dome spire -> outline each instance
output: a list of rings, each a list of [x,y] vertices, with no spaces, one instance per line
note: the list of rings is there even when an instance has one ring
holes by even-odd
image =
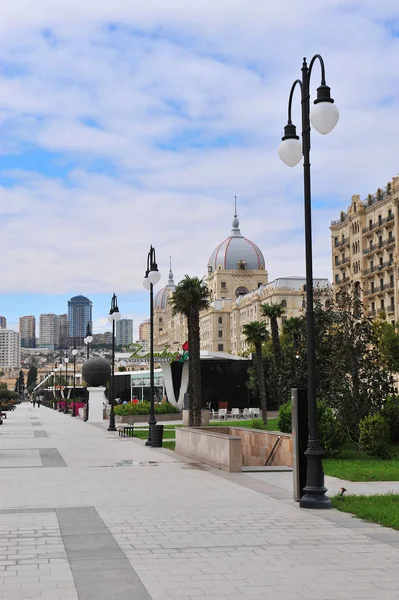
[[[242,235],[239,228],[239,220],[237,216],[237,196],[235,196],[235,209],[234,216],[232,224],[232,229],[231,233],[233,237],[242,237]]]
[[[170,257],[170,267],[168,281],[168,286],[175,286],[173,274],[172,270],[171,255]]]

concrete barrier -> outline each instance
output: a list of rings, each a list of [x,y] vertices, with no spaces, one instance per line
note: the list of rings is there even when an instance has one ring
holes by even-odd
[[[229,427],[211,427],[207,428],[209,431],[222,433],[228,435],[240,437],[242,444],[242,464],[245,466],[264,466],[278,438],[281,438],[276,446],[271,461],[267,464],[270,466],[287,466],[292,467],[292,435],[284,433],[245,428],[237,426],[231,426]]]
[[[237,436],[211,431],[207,428],[184,428],[176,428],[175,433],[176,439],[175,452],[181,455],[228,472],[240,472],[242,467],[242,460],[241,439]]]

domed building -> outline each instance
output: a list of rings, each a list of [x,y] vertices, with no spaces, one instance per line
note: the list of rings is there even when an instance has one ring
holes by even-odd
[[[155,294],[154,301],[154,310],[166,310],[169,295],[174,292],[176,286],[174,282],[172,268],[170,261],[170,267],[167,285],[165,286]]]
[[[238,216],[234,214],[230,236],[217,245],[208,260],[206,281],[210,291],[211,306],[200,314],[201,351],[222,352],[240,355],[249,349],[243,333],[243,326],[252,321],[263,320],[261,304],[281,303],[286,312],[279,320],[280,328],[284,319],[303,315],[303,307],[306,285],[305,277],[285,277],[269,282],[263,253],[255,243],[242,235]],[[154,345],[158,352],[167,348],[171,351],[179,351],[187,338],[187,325],[185,317],[173,314],[168,298],[175,288],[172,272],[170,270],[168,284],[157,293],[154,300]],[[314,285],[326,289],[329,285],[328,279],[314,279]]]

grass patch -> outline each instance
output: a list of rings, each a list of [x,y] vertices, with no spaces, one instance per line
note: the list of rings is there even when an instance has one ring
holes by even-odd
[[[259,429],[263,425],[262,420],[258,419],[254,420],[245,420],[223,421],[211,422],[209,426],[221,426],[234,427],[255,428]],[[265,430],[272,431],[278,431],[278,418],[274,418],[268,420]]]
[[[342,497],[338,496],[331,499],[334,507],[341,511],[350,513],[366,521],[380,524],[386,527],[390,527],[395,529],[399,529],[399,494],[388,494],[384,495],[362,496],[346,496]]]
[[[167,440],[165,441],[163,441],[163,447],[174,451],[175,449],[175,441]]]
[[[144,430],[139,429],[135,429],[133,437],[135,437],[141,439],[147,439],[148,437],[149,430],[148,429]],[[173,439],[175,438],[175,434],[173,430],[164,430],[163,434],[163,438],[166,439]]]
[[[393,446],[392,451],[393,455],[391,459],[386,460],[375,458],[369,456],[355,445],[347,444],[343,450],[339,458],[330,458],[323,461],[324,472],[327,475],[354,482],[375,481],[399,481],[399,446]]]

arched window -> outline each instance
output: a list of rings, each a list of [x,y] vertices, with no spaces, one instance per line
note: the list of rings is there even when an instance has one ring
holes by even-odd
[[[218,323],[221,324],[223,323],[223,318],[221,317],[218,318]]]
[[[281,306],[285,308],[287,307],[287,302],[286,300],[282,300],[281,302]]]

